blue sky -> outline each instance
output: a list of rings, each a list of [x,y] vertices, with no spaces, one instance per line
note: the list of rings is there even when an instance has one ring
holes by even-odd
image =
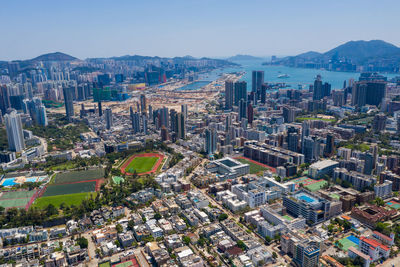
[[[323,52],[350,40],[362,40],[381,39],[400,46],[399,21],[400,0],[338,0],[334,1],[320,0],[161,0],[112,0],[51,0],[2,0],[0,8],[0,60],[23,59],[31,58],[44,53],[59,51],[67,53],[79,58],[119,56],[129,54],[168,56],[180,56],[189,55],[196,56],[223,57],[238,54],[248,54],[260,56],[277,55],[293,55],[311,50]]]

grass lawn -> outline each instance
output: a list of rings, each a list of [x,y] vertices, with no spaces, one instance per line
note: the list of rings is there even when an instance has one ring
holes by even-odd
[[[159,157],[142,157],[138,156],[140,157],[135,157],[129,164],[126,168],[126,172],[130,173],[134,173],[136,171],[138,174],[146,172],[151,171],[154,165],[159,159]]]
[[[363,143],[359,144],[349,144],[344,147],[347,148],[354,150],[361,150],[359,151],[365,152],[369,150],[370,149],[369,145],[365,144],[366,143]]]
[[[99,263],[99,267],[111,267],[110,262],[108,261],[100,264]]]
[[[96,182],[94,181],[92,182],[85,182],[69,184],[63,184],[49,185],[43,195],[44,197],[51,196],[62,195],[79,193],[94,192],[96,188]]]
[[[53,204],[54,206],[59,207],[63,202],[67,205],[72,205],[79,206],[82,201],[82,200],[90,198],[90,195],[92,194],[93,198],[97,197],[96,196],[96,193],[77,193],[78,194],[72,194],[62,195],[52,196],[42,197],[35,200],[32,206],[33,207],[44,208],[48,206],[49,204]]]
[[[104,177],[104,169],[94,169],[92,170],[75,171],[69,172],[65,172],[56,174],[56,175],[52,182],[54,184],[60,184],[64,183],[77,182],[89,180],[99,179]]]
[[[250,170],[250,174],[256,174],[263,171],[267,170],[269,168],[266,168],[257,164],[254,163],[245,159],[236,159],[240,162],[245,164],[249,164]]]
[[[300,117],[296,118],[296,121],[301,122],[302,122],[306,120],[320,120],[329,122],[333,122],[336,120],[334,119],[321,118],[313,117]]]

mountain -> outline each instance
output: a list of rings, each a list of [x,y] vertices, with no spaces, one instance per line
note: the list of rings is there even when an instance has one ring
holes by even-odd
[[[167,61],[171,60],[175,63],[178,64],[183,63],[187,61],[210,60],[216,61],[215,62],[218,67],[231,66],[235,66],[238,64],[225,60],[219,59],[215,59],[204,57],[200,58],[196,58],[189,55],[182,57],[175,57],[171,58],[154,56],[128,55],[124,55],[126,56],[114,57],[109,58],[118,61],[136,61],[137,63],[142,62],[146,60],[154,60]],[[101,60],[108,59],[106,58],[90,58],[86,60],[92,61]]]
[[[297,55],[278,59],[273,62],[272,64],[284,65],[294,67],[319,68],[332,68],[332,70],[354,71],[361,66],[369,66],[368,69],[372,68],[371,71],[381,71],[398,72],[400,67],[400,48],[394,45],[381,40],[377,40],[365,41],[361,40],[359,41],[350,41],[334,48],[324,53],[320,53],[312,51]],[[267,61],[266,64],[270,64]]]
[[[263,58],[256,57],[249,55],[243,55],[239,54],[234,56],[233,56],[226,59],[226,60],[230,61],[234,61],[251,60],[259,60]]]
[[[322,55],[321,53],[313,51],[311,51],[297,55],[297,57],[307,59],[313,59],[318,57]]]
[[[77,58],[61,52],[56,52],[52,53],[44,54],[30,60],[28,61],[72,61],[77,60]]]

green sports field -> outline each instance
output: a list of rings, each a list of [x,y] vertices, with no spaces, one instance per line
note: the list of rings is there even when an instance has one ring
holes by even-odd
[[[73,205],[78,206],[82,201],[82,200],[90,198],[90,196],[92,194],[94,199],[96,195],[96,193],[76,193],[76,194],[59,195],[43,197],[36,199],[32,206],[33,207],[44,208],[48,206],[49,204],[53,204],[54,206],[58,207],[63,203],[64,203],[69,206]]]
[[[320,180],[322,181],[318,181],[312,184],[306,185],[305,187],[311,191],[314,192],[319,190],[327,184],[328,182],[324,180]]]
[[[334,119],[323,118],[313,117],[299,117],[295,119],[297,120],[295,121],[302,122],[306,120],[319,120],[329,122],[333,122],[336,120]]]
[[[81,193],[94,192],[96,188],[96,182],[94,181],[92,182],[85,182],[69,184],[61,184],[49,185],[46,189],[45,193],[43,194],[43,198],[44,197],[69,194]]]
[[[126,172],[130,173],[134,173],[136,170],[136,173],[144,173],[152,170],[152,169],[155,164],[159,159],[159,157],[142,157],[138,156],[133,159],[126,168]]]
[[[128,267],[133,266],[135,265],[132,260],[130,260],[125,262],[124,262],[113,265],[111,266],[114,267]]]
[[[245,159],[242,159],[238,158],[240,159],[236,159],[240,162],[244,164],[249,164],[250,170],[250,174],[256,174],[263,171],[267,170],[268,169],[260,165],[254,163],[250,161]]]
[[[104,169],[97,169],[90,170],[76,171],[62,173],[58,173],[52,182],[54,184],[60,184],[67,183],[84,181],[98,179],[104,178]]]

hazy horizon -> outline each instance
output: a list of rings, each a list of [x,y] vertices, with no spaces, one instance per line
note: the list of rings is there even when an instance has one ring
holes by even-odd
[[[107,57],[129,55],[136,55],[170,57],[190,55],[196,57],[225,58],[239,54],[262,57],[294,55],[310,51],[325,52],[337,46],[352,40],[382,40],[400,46],[400,37],[396,33],[400,24],[397,18],[397,11],[400,6],[399,2],[390,0],[376,1],[368,0],[364,1],[358,0],[342,2],[298,1],[291,0],[278,2],[257,0],[243,1],[212,0],[196,1],[192,0],[152,1],[80,1],[74,0],[63,2],[44,0],[35,1],[19,0],[3,3],[0,12],[0,19],[5,26],[1,30],[0,60],[21,60],[30,59],[43,54],[59,51],[81,59],[97,57]]]

